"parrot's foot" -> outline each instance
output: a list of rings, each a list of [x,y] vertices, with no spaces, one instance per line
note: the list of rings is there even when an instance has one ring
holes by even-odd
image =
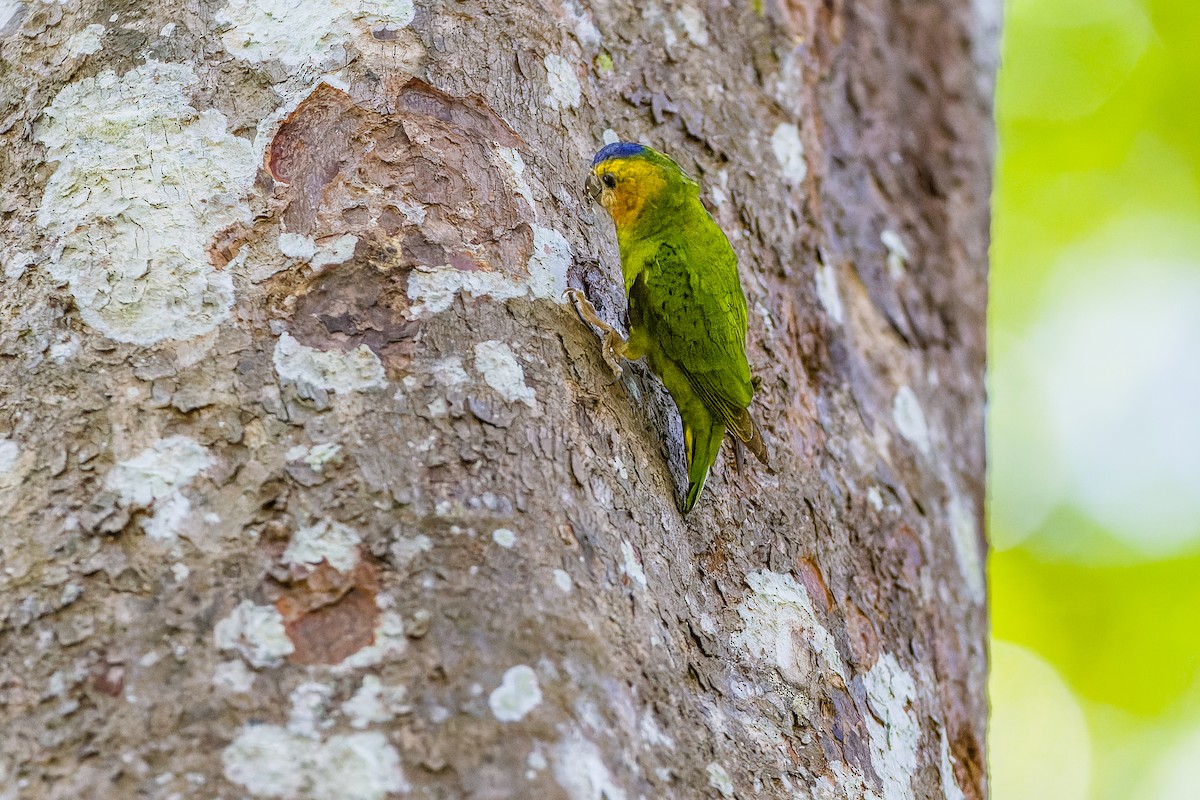
[[[602,346],[601,351],[604,359],[616,377],[621,377],[622,373],[620,361],[626,354],[627,342],[620,332],[600,318],[594,306],[579,289],[569,288],[564,293],[564,297],[569,298],[581,320],[601,331]]]

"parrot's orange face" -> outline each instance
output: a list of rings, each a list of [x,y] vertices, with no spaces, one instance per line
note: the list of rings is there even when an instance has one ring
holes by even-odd
[[[662,193],[668,185],[661,166],[642,156],[645,149],[638,145],[621,142],[605,148],[597,158],[585,183],[585,190],[589,197],[603,206],[610,215],[618,229],[626,228],[636,222],[648,201]],[[612,153],[601,159],[607,152]]]

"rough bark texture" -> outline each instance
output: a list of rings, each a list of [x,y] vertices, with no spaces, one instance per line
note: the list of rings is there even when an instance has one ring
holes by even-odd
[[[0,1],[0,226],[4,280],[0,342],[0,797],[569,798],[983,798],[986,666],[982,523],[984,342],[991,38],[982,3],[898,0],[639,3],[352,0],[198,0],[160,3]],[[720,458],[698,509],[684,520],[676,509],[683,476],[678,420],[660,384],[639,364],[614,383],[592,334],[558,298],[568,284],[582,287],[614,323],[623,309],[611,226],[582,200],[581,177],[607,131],[667,151],[704,183],[706,200],[735,245],[751,310],[750,361],[763,382],[755,407],[777,471]]]

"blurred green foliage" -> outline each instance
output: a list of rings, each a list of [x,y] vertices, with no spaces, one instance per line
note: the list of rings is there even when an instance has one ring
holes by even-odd
[[[1074,796],[1036,794],[1034,777],[1057,759],[1083,762],[1091,775],[1087,797],[1109,800],[1200,799],[1200,519],[1193,515],[1199,501],[1200,401],[1200,333],[1200,270],[1200,0],[1009,0],[997,97],[998,156],[994,208],[990,309],[989,526],[994,547],[990,565],[994,637],[1038,657],[1062,678],[1086,718],[1091,742],[1070,752],[1045,751],[1040,760],[1016,749],[1021,727],[1054,726],[1059,708],[1020,706],[1021,680],[1041,680],[1037,670],[1011,666],[1026,656],[997,658],[993,683],[995,800],[1073,800]],[[1075,408],[1049,408],[1065,396]],[[1074,335],[1083,344],[1058,348]]]

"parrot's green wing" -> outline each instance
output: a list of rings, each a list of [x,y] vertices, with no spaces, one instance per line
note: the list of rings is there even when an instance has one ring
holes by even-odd
[[[709,219],[719,243],[704,231],[698,236],[680,236],[676,242],[663,241],[646,261],[630,290],[631,323],[641,317],[655,349],[674,363],[710,414],[729,428],[740,440],[750,442],[756,430],[747,410],[754,392],[744,348],[747,320],[746,304],[737,274],[735,257],[717,226]]]

